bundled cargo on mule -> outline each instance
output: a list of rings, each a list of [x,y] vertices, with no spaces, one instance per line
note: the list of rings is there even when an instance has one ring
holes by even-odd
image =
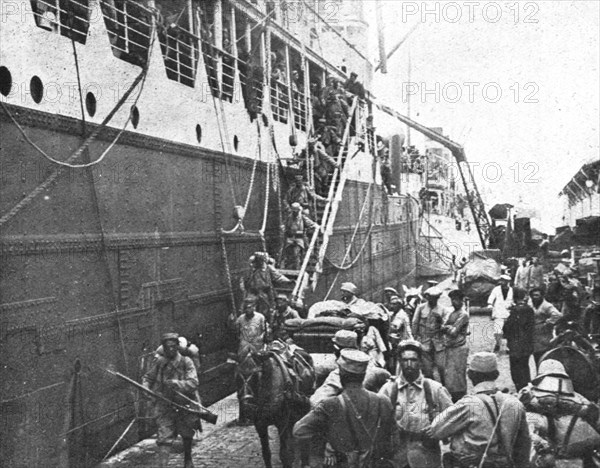
[[[460,281],[460,285],[461,289],[469,299],[472,306],[485,307],[489,296],[492,290],[497,284],[502,273],[500,263],[493,259],[476,252],[471,255],[470,260],[461,272]]]
[[[285,330],[293,339],[295,343],[312,353],[332,353],[332,338],[338,330],[351,330],[363,335],[367,328],[365,320],[380,308],[377,304],[362,300],[350,305],[338,300],[328,300],[315,303],[309,310],[307,319],[294,319],[286,320],[284,324]]]

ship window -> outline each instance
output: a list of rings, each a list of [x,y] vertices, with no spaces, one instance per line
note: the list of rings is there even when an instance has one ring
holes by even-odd
[[[12,76],[7,67],[1,66],[0,69],[0,93],[5,96],[8,96],[12,88]]]
[[[38,76],[33,76],[30,81],[30,90],[31,96],[35,103],[40,103],[43,97],[44,89],[43,84],[41,80]]]
[[[136,106],[132,106],[131,111],[131,121],[134,128],[138,128],[137,127],[139,123],[140,115],[139,110]]]
[[[234,135],[233,142],[234,147],[235,151],[237,151],[239,146],[239,139],[237,135]]]
[[[97,106],[97,102],[95,97],[93,93],[89,92],[88,92],[86,96],[85,103],[88,114],[92,117],[95,115]]]
[[[197,124],[196,127],[196,135],[198,143],[201,143],[202,137],[202,128],[200,124]]]
[[[48,31],[56,32],[77,42],[85,44],[89,27],[90,8],[87,0],[31,0],[31,5],[35,20],[37,26]]]
[[[117,57],[129,63],[139,66],[145,66],[148,59],[148,52],[152,27],[153,12],[136,2],[121,0],[102,0],[100,4],[113,54]]]

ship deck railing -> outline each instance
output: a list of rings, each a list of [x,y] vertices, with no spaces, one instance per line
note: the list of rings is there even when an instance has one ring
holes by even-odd
[[[234,94],[234,88],[236,69],[236,59],[234,55],[222,49],[214,48],[219,52],[222,57],[222,92],[223,98],[232,102]]]
[[[55,31],[78,42],[85,43],[89,26],[90,8],[87,1],[67,0],[36,0],[31,2],[34,17],[37,26],[43,29]]]
[[[158,35],[161,46],[163,57],[168,78],[186,85],[193,87],[196,75],[198,58],[198,51],[192,34],[184,28],[178,26],[170,28],[164,28],[160,30]]]
[[[272,113],[274,120],[284,123],[288,123],[289,98],[288,85],[279,79],[271,79],[271,103]]]
[[[147,63],[148,57],[148,52],[151,39],[153,11],[136,2],[123,2],[117,6],[113,1],[101,0],[100,4],[114,56],[139,66],[143,66]]]

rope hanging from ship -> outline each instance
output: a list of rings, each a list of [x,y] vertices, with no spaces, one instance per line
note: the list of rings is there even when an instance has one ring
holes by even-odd
[[[60,161],[53,158],[48,155],[31,140],[23,128],[12,114],[5,103],[0,100],[0,106],[15,125],[28,143],[45,158],[59,166],[47,179],[0,218],[0,228],[17,215],[21,210],[25,208],[51,185],[55,182],[64,167],[73,168],[85,168],[93,166],[103,160],[117,142],[131,119],[131,112],[124,126],[119,132],[116,137],[98,159],[89,163],[81,164],[72,164],[72,162],[78,159],[86,148],[90,145],[107,126],[111,121],[114,116],[128,99],[135,89],[141,83],[139,92],[135,100],[134,105],[139,99],[143,90],[149,67],[150,62],[149,59],[145,66],[117,103],[100,124],[75,152],[64,161]],[[148,53],[149,57],[154,44],[155,35],[151,34],[152,39],[149,46]]]
[[[101,162],[105,158],[115,145],[125,130],[132,118],[132,114],[129,113],[127,120],[114,139],[100,156],[95,160],[88,163],[78,164],[74,164],[70,162],[76,160],[89,146],[98,136],[101,132],[110,122],[114,116],[120,109],[124,103],[129,97],[139,83],[140,88],[132,106],[135,107],[142,93],[145,83],[150,62],[149,59],[144,68],[114,107],[108,114],[102,122],[77,150],[68,157],[66,161],[59,160],[49,155],[42,149],[27,135],[25,131],[12,114],[4,102],[0,101],[0,105],[25,139],[36,151],[49,161],[57,165],[73,169],[81,169],[91,167]],[[154,34],[152,32],[152,40],[148,49],[148,55],[150,56],[155,40]],[[2,220],[0,220],[0,225],[2,224]]]

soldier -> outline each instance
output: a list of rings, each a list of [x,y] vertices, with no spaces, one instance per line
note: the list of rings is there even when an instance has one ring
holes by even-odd
[[[235,322],[235,328],[236,334],[239,340],[239,349],[242,350],[248,349],[248,345],[252,351],[259,351],[263,349],[266,342],[267,324],[264,315],[256,311],[257,296],[248,295],[243,301],[244,313],[237,318]]]
[[[533,346],[533,356],[537,366],[543,354],[551,348],[550,342],[553,338],[553,330],[558,321],[562,318],[562,314],[550,303],[545,300],[542,288],[532,288],[529,293],[534,315]]]
[[[527,293],[522,289],[514,288],[514,299],[515,303],[510,307],[510,315],[506,320],[503,329],[503,333],[507,340],[511,376],[517,391],[526,386],[530,379],[529,361],[534,349],[535,333],[534,335],[535,326],[534,311],[527,303]]]
[[[525,409],[516,397],[499,391],[494,381],[499,377],[497,357],[494,353],[482,352],[473,355],[469,366],[468,375],[474,386],[472,393],[464,397],[435,418],[428,432],[437,440],[450,438],[450,451],[443,455],[444,468],[474,468],[478,467],[495,468],[517,468],[529,466],[531,440],[526,418]]]
[[[308,440],[318,437],[326,440],[336,452],[341,453],[349,468],[356,468],[369,466],[377,460],[391,458],[393,451],[392,441],[397,432],[392,413],[392,407],[388,399],[363,388],[363,383],[370,358],[359,350],[343,349],[338,360],[340,380],[343,388],[342,394],[323,400],[305,416],[295,424],[293,433],[295,437],[301,440]],[[330,458],[325,460],[326,465],[335,465],[335,461]]]
[[[443,377],[442,381],[452,396],[453,401],[456,402],[466,394],[467,386],[466,378],[467,362],[469,351],[467,340],[467,336],[469,332],[469,316],[464,307],[464,293],[459,290],[453,290],[448,294],[453,306],[447,312],[446,318],[441,330],[444,337],[445,361],[442,373]]]
[[[391,380],[381,389],[379,393],[389,398],[395,409],[394,413],[397,424],[400,430],[400,445],[394,457],[395,466],[399,468],[430,468],[439,467],[441,462],[441,455],[439,443],[431,438],[426,432],[435,416],[450,406],[452,402],[449,392],[438,382],[424,377],[421,371],[424,351],[422,345],[414,340],[407,340],[400,343],[398,350],[398,354],[400,365],[400,374],[395,380]]]
[[[151,368],[143,377],[143,386],[178,404],[188,405],[188,401],[181,395],[193,400],[198,386],[197,372],[191,359],[178,353],[179,335],[175,333],[167,333],[162,336],[163,355],[158,357]],[[198,417],[192,414],[178,411],[163,401],[155,401],[154,413],[158,427],[157,439],[159,463],[158,468],[167,468],[172,444],[179,433],[182,437],[184,449],[184,468],[193,468],[192,453],[192,441],[195,431],[198,427]]]
[[[389,150],[386,146],[382,151],[380,155],[380,172],[382,183],[386,191],[387,195],[393,195],[394,192],[392,184],[392,173],[390,157]]]
[[[342,392],[342,386],[340,380],[340,376],[339,367],[330,372],[324,382],[315,392],[310,398],[311,404],[314,407],[323,400],[330,397],[338,395]],[[363,384],[365,389],[376,392],[382,387],[391,376],[391,374],[378,366],[377,367],[371,359],[367,367],[365,378]],[[358,349],[358,337],[356,332],[348,330],[339,330],[332,339],[336,360],[339,359],[342,349]]]
[[[302,208],[300,203],[296,202],[291,205],[291,211],[286,218],[284,226],[285,237],[284,260],[284,264],[286,268],[294,270],[300,270],[305,251],[307,246],[306,231],[311,230],[319,229],[319,225],[302,212]]]
[[[291,283],[292,281],[278,271],[278,270],[268,263],[269,257],[265,252],[256,252],[250,258],[250,270],[244,277],[240,278],[240,289],[244,298],[248,295],[254,295],[258,298],[257,309],[263,315],[268,316],[273,305],[274,301],[274,285],[282,285]]]
[[[383,293],[383,303],[384,307],[389,310],[390,308],[390,300],[393,296],[397,296],[400,297],[400,295],[396,289],[392,287],[385,287]]]
[[[409,339],[413,339],[409,315],[402,309],[403,303],[399,296],[391,296],[389,308],[391,317],[392,317],[390,325],[390,334],[395,334],[397,339],[404,341]]]
[[[297,174],[295,177],[295,183],[289,189],[286,195],[286,202],[290,208],[295,203],[299,203],[303,209],[310,210],[310,201],[314,200],[326,202],[325,198],[318,195],[306,184],[301,174]]]
[[[273,339],[278,340],[286,341],[290,338],[284,327],[285,321],[291,319],[299,319],[300,316],[296,310],[289,306],[289,299],[286,293],[279,293],[276,298],[276,307],[271,317],[271,327]]]
[[[423,293],[428,302],[419,305],[415,311],[412,321],[412,331],[413,337],[423,345],[423,374],[429,378],[433,378],[434,368],[443,366],[444,362],[444,348],[443,339],[441,333],[441,327],[443,323],[443,312],[442,307],[437,304],[442,292],[438,287],[430,287]]]

